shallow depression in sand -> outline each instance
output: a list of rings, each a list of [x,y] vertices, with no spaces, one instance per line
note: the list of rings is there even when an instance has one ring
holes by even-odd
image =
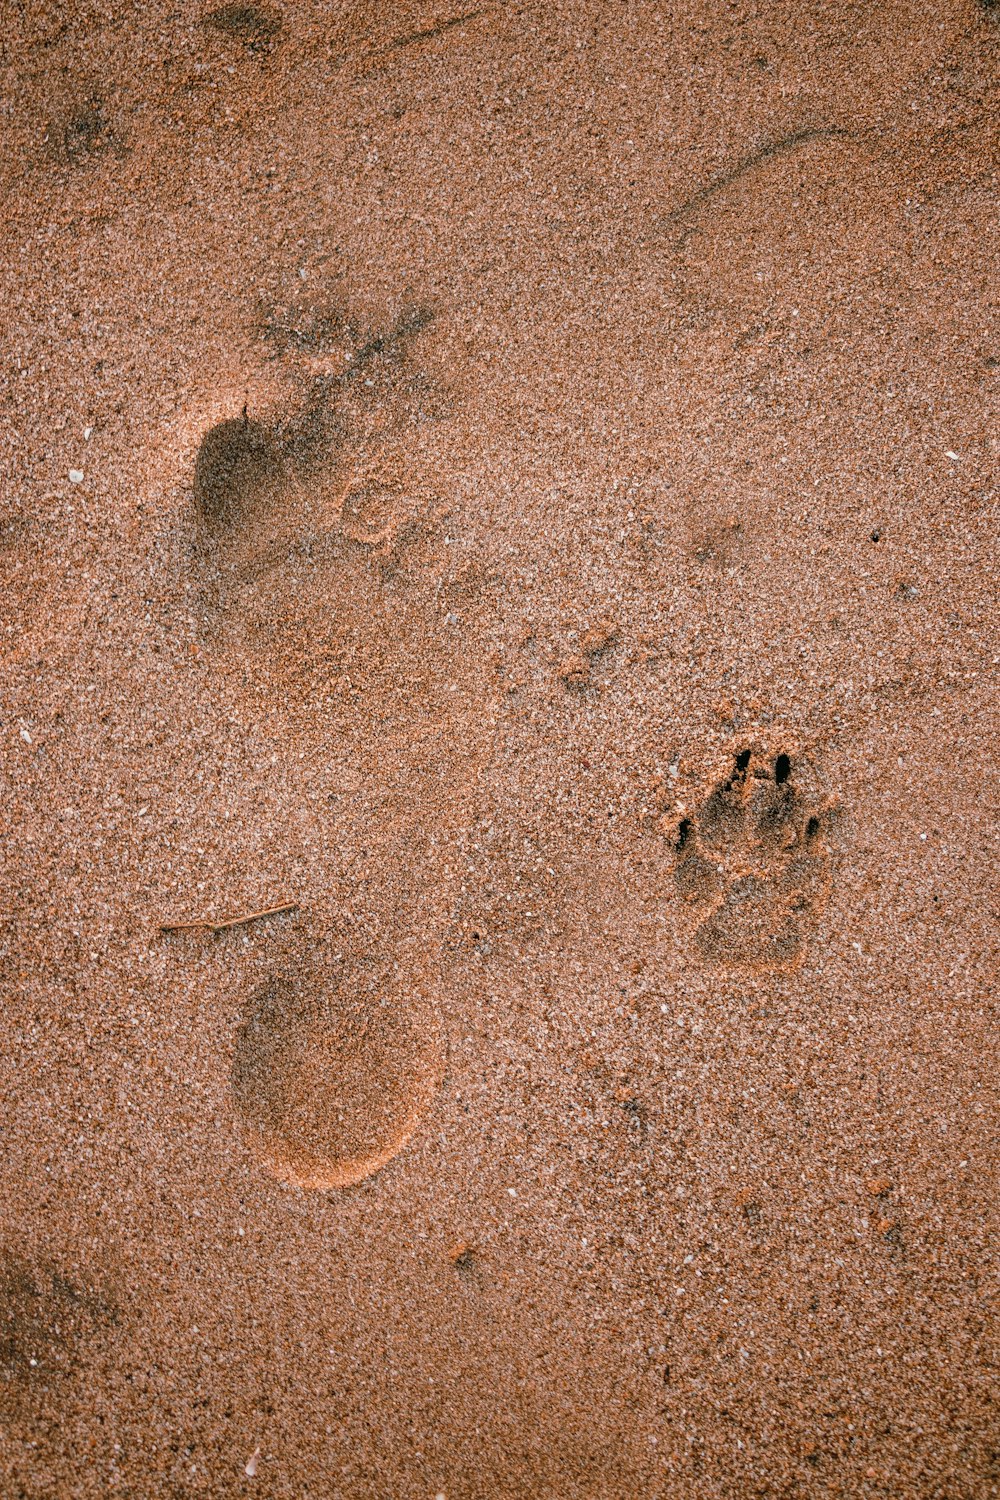
[[[831,803],[812,799],[809,788],[799,782],[803,767],[786,752],[764,755],[745,748],[691,816],[684,818],[677,829],[677,863],[674,876],[678,894],[694,906],[699,918],[693,941],[702,959],[716,967],[787,971],[803,959],[807,937],[826,902],[829,885],[830,852],[823,835],[831,814]]]
[[[348,995],[343,988],[324,991],[280,977],[252,995],[237,1033],[231,1080],[234,1101],[247,1142],[269,1172],[283,1182],[312,1191],[355,1185],[387,1164],[408,1142],[435,1095],[441,1076],[442,1050],[431,1007],[419,997],[380,992],[376,986]]]

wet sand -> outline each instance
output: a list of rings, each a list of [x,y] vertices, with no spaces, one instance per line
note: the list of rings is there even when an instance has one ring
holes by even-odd
[[[0,35],[3,286],[0,526],[0,1069],[0,1494],[13,1497],[526,1497],[987,1496],[997,1493],[996,1348],[997,389],[1000,20],[978,0],[911,5],[491,4],[62,5],[12,0]]]

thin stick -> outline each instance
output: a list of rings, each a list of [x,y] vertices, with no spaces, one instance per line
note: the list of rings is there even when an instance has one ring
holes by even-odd
[[[161,924],[160,931],[164,933],[204,929],[216,934],[225,930],[250,923],[260,919],[297,910],[300,903],[292,902],[217,922],[206,919],[165,924]]]

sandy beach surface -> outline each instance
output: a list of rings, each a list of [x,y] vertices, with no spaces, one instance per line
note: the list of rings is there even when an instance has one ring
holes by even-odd
[[[3,0],[0,33],[0,1004],[0,1494],[7,1500],[261,1496],[263,1500],[692,1500],[831,1496],[974,1500],[997,1494],[997,800],[1000,9],[981,0],[733,0],[297,1],[213,8],[213,0]]]

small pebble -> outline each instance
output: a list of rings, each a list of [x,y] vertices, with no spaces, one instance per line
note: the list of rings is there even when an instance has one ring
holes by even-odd
[[[84,474],[83,471],[76,469],[70,469],[68,475],[70,483],[77,484],[82,482],[84,478]]]

